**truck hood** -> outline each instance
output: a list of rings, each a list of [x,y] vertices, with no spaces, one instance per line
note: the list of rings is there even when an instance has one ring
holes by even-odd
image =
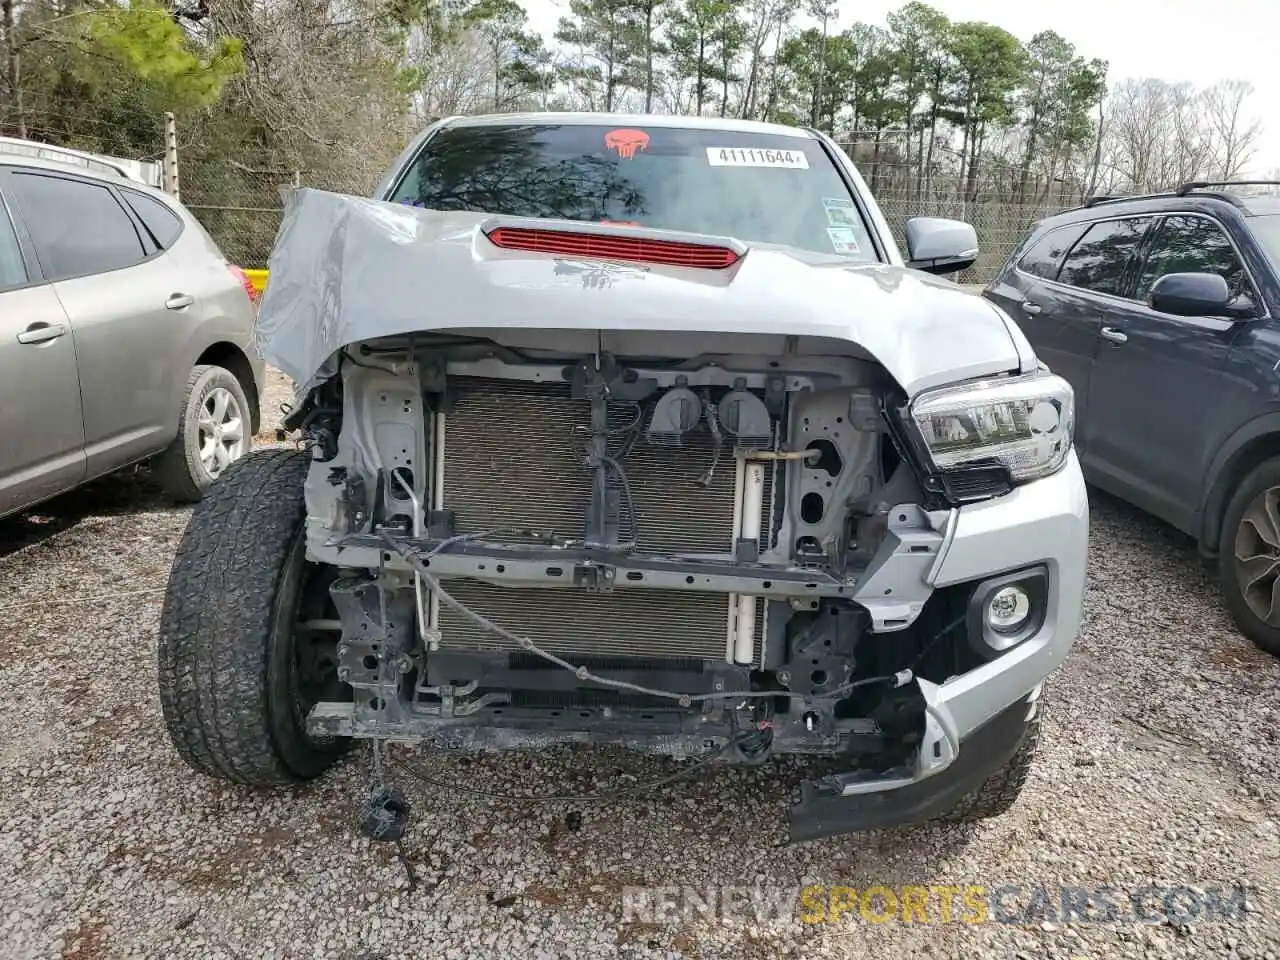
[[[360,341],[424,331],[477,328],[638,330],[787,335],[800,338],[832,338],[849,342],[877,360],[910,396],[933,386],[1020,369],[1024,360],[1003,315],[991,304],[943,280],[896,266],[854,264],[843,258],[723,239],[745,253],[733,267],[715,270],[582,259],[498,249],[484,233],[493,224],[614,232],[628,229],[541,220],[521,221],[473,213],[438,212],[310,189],[292,192],[269,264],[270,272],[257,323],[258,350],[304,390],[334,372],[327,363],[336,351]],[[668,235],[689,242],[689,234]]]

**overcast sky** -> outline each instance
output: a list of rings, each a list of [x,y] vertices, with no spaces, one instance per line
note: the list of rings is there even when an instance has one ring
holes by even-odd
[[[1224,79],[1245,79],[1257,88],[1249,106],[1255,116],[1271,118],[1251,166],[1258,175],[1280,168],[1280,58],[1280,20],[1274,0],[994,0],[933,0],[932,5],[954,20],[983,20],[1002,26],[1026,42],[1039,30],[1053,29],[1075,44],[1079,55],[1109,60],[1111,82],[1130,77],[1156,77],[1173,82],[1188,81],[1199,87]],[[841,27],[856,20],[883,25],[886,13],[900,7],[905,0],[841,0]],[[550,36],[557,20],[568,10],[568,0],[524,0],[533,27]]]

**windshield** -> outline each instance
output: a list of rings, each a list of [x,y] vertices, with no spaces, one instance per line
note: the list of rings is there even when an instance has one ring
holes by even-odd
[[[392,194],[391,200],[443,211],[473,211],[515,216],[613,222],[732,237],[748,242],[782,244],[868,262],[877,260],[867,229],[838,170],[817,141],[782,135],[664,127],[622,128],[600,125],[563,124],[448,127],[430,138]]]
[[[1280,214],[1271,214],[1251,218],[1250,223],[1256,236],[1261,244],[1276,270],[1280,272]]]

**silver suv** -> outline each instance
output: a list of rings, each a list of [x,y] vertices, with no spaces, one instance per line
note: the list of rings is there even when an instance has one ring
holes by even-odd
[[[27,507],[103,474],[149,458],[164,489],[180,500],[196,500],[225,467],[248,451],[259,422],[258,400],[264,365],[252,343],[254,315],[250,284],[182,205],[102,159],[18,141],[0,140],[0,385],[0,517]]]

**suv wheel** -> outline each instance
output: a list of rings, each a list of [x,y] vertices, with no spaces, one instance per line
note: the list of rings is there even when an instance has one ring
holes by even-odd
[[[252,448],[252,423],[249,404],[241,384],[231,372],[222,367],[202,365],[192,369],[180,413],[178,434],[170,446],[154,460],[154,471],[161,485],[169,495],[181,501],[192,502],[199,500],[218,476]]]
[[[1225,602],[1239,628],[1258,648],[1280,657],[1280,456],[1263,462],[1244,478],[1226,509],[1219,546],[1219,570]]]
[[[311,459],[306,452],[266,448],[236,462],[195,508],[176,555],[161,616],[158,663],[159,692],[165,724],[179,755],[197,771],[229,781],[256,786],[286,785],[316,778],[340,758],[350,743],[349,739],[309,735],[305,717],[318,701],[346,699],[336,673],[338,635],[328,628],[335,617],[327,589],[334,571],[308,562],[305,555],[303,482]]]

